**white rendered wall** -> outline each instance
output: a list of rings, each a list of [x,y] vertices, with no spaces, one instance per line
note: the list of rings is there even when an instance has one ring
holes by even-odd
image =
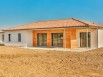
[[[98,29],[98,48],[103,47],[103,29]]]
[[[0,33],[0,44],[3,44],[3,37],[2,37],[4,33]]]
[[[97,29],[88,29],[88,32],[91,32],[91,48],[93,49],[98,47],[97,40],[98,42],[97,37]],[[77,29],[77,33],[76,31],[77,35],[76,33],[77,37],[77,43],[79,49],[80,46],[80,32],[87,32],[87,29]]]
[[[19,30],[17,31],[5,31],[4,33],[5,39],[4,37],[4,42],[5,46],[19,46],[28,47],[32,47],[33,46],[32,41],[33,41],[32,32],[31,30]],[[18,42],[18,33],[21,33],[21,42]],[[8,41],[8,34],[11,34],[11,42]]]

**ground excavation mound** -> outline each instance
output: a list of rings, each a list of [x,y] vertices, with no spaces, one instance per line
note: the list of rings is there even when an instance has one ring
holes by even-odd
[[[10,47],[0,46],[0,77],[103,77],[103,48],[91,50],[86,52],[70,52],[52,51],[48,51],[25,49],[17,47]]]

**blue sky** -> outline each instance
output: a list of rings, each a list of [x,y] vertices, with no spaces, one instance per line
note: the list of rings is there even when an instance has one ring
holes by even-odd
[[[73,17],[76,18],[85,20],[90,21],[96,22],[102,24],[103,24],[103,0],[0,0],[0,28],[5,28],[14,26],[18,26],[24,24],[31,23],[36,21],[53,20],[58,19],[73,18]]]

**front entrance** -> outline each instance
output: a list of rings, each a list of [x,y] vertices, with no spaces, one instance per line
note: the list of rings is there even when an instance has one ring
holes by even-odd
[[[52,46],[55,47],[63,47],[63,33],[52,33]]]
[[[89,31],[88,34],[87,34],[87,32],[82,32],[80,33],[80,47],[91,47],[91,33]],[[88,36],[87,35],[88,35]]]
[[[45,33],[39,33],[38,35],[37,33],[38,45],[39,46],[47,46],[47,34]]]

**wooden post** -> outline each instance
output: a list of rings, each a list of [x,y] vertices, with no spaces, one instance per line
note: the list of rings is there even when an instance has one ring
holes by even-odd
[[[66,29],[64,27],[64,36],[63,34],[64,40],[63,38],[64,42],[64,46],[66,49]]]

